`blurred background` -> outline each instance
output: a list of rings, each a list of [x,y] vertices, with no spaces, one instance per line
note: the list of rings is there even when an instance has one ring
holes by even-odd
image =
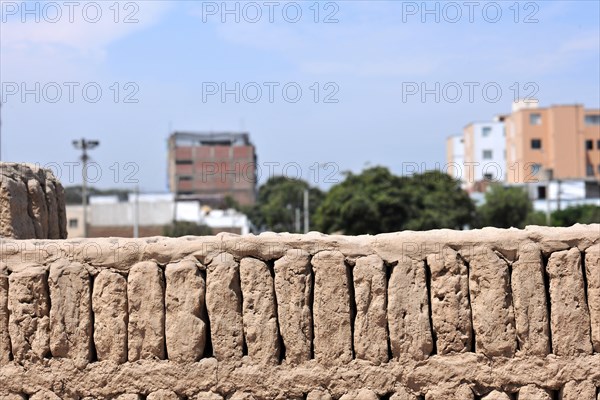
[[[0,161],[35,163],[52,170],[66,188],[69,237],[179,235],[276,231],[358,234],[443,228],[466,229],[485,226],[522,227],[528,224],[563,226],[600,221],[600,3],[588,1],[442,2],[379,1],[215,2],[191,1],[26,2],[1,0],[0,37]]]

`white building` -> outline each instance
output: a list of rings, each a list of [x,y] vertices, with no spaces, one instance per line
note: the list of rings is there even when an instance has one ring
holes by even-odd
[[[533,206],[536,211],[551,212],[561,209],[582,205],[591,205],[600,206],[600,188],[597,182],[580,180],[571,180],[557,181],[555,180],[548,183],[543,181],[526,184],[530,199],[533,201]]]
[[[600,187],[597,182],[580,180],[571,180],[557,181],[555,180],[550,182],[542,181],[516,185],[512,184],[507,184],[507,186],[514,186],[524,188],[527,192],[532,202],[534,210],[546,213],[551,213],[559,209],[563,210],[567,208],[583,205],[594,205],[600,207]],[[470,197],[478,207],[485,203],[485,193],[481,192],[470,192]]]
[[[126,200],[120,200],[118,196],[90,196],[88,213],[88,221],[92,227],[129,226],[133,226],[136,216],[140,225],[151,226],[161,226],[170,224],[173,220],[174,212],[174,198],[172,194],[139,194],[139,201],[136,202],[136,193],[131,193]]]
[[[501,117],[497,117],[494,121],[486,122],[477,122],[471,123],[464,128],[464,161],[462,175],[465,186],[468,190],[473,189],[475,184],[479,182],[505,182],[507,170],[505,172],[506,158],[506,145],[504,124]]]
[[[136,223],[139,237],[162,235],[163,226],[171,224],[173,220],[193,222],[210,227],[215,233],[222,231],[244,234],[250,233],[251,223],[246,215],[233,209],[225,210],[213,210],[209,207],[203,206],[197,201],[175,201],[174,194],[138,194],[132,193],[125,199],[121,199],[117,196],[90,196],[88,208],[88,231],[90,237],[106,236],[133,237]],[[81,205],[66,205],[69,237],[83,237],[83,213]]]
[[[485,185],[479,187],[478,183],[504,182],[507,176],[506,165],[506,147],[505,128],[502,116],[497,116],[493,121],[485,122],[474,122],[467,125],[463,130],[463,134],[449,137],[446,141],[447,165],[446,170],[451,176],[460,180],[463,184],[463,188],[471,192],[485,190]]]
[[[447,138],[446,145],[447,157],[447,161],[446,170],[449,175],[456,179],[463,180],[462,171],[464,167],[464,140],[463,135],[455,135]]]

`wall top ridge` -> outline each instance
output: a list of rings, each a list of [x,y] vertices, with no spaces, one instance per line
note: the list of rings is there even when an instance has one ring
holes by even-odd
[[[289,255],[288,250],[304,251],[313,256],[323,250],[338,250],[350,261],[362,256],[377,254],[387,263],[394,263],[403,260],[422,260],[431,254],[438,254],[448,248],[465,253],[465,258],[479,247],[487,247],[502,254],[509,262],[518,259],[517,254],[528,246],[537,246],[545,256],[553,252],[576,247],[581,251],[600,243],[600,224],[577,224],[570,227],[549,227],[529,226],[524,229],[511,229],[486,228],[467,231],[457,231],[446,229],[417,232],[411,231],[355,236],[327,235],[316,232],[298,234],[266,232],[258,235],[239,235],[224,233],[213,236],[171,238],[165,237],[153,237],[136,239],[111,237],[107,238],[48,240],[33,239],[23,240],[0,238],[0,263],[4,263],[9,272],[21,270],[36,265],[46,266],[59,259],[65,258],[71,261],[83,263],[95,268],[110,268],[126,271],[135,264],[142,261],[153,261],[161,265],[188,259],[194,259],[205,265],[209,264],[213,257],[221,253],[231,253],[237,260],[251,256],[268,262]]]

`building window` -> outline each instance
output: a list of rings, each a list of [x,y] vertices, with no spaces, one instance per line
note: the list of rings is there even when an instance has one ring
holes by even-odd
[[[586,140],[585,142],[585,146],[586,150],[593,150],[593,141],[591,140]]]
[[[193,179],[193,177],[191,176],[179,176],[179,181],[192,181]]]
[[[69,219],[69,228],[77,228],[78,226],[78,219]]]
[[[546,199],[546,186],[538,186],[537,189],[537,198],[540,199]]]
[[[541,169],[541,164],[531,164],[531,175],[537,175]]]
[[[179,159],[175,161],[176,165],[192,165],[193,163],[193,161],[191,160],[183,159]]]
[[[600,175],[600,163],[598,166],[598,172]]]
[[[531,148],[534,149],[541,149],[542,147],[542,143],[541,139],[532,139],[531,142]]]
[[[586,175],[589,176],[594,176],[594,169],[592,164],[587,164],[586,167]]]
[[[585,124],[588,125],[600,125],[600,115],[586,115],[585,118]]]
[[[484,173],[484,179],[487,181],[492,181],[493,177],[494,176],[490,173],[486,173],[485,175]]]
[[[485,137],[489,137],[491,135],[492,129],[491,127],[483,127],[482,130],[482,136]]]
[[[597,149],[600,150],[600,140],[598,140],[597,143]]]
[[[530,125],[541,125],[541,114],[537,113],[531,113],[529,117],[530,121]]]
[[[600,196],[600,186],[597,182],[593,181],[589,182],[585,182],[585,198],[598,199]],[[600,165],[599,168],[600,170]]]
[[[488,160],[493,158],[493,154],[492,150],[483,150],[483,159]]]

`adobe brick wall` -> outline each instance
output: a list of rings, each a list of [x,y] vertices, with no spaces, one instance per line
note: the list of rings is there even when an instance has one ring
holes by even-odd
[[[0,237],[4,237],[20,239],[63,239],[67,237],[65,202],[63,186],[50,170],[41,168],[32,164],[0,162]]]
[[[92,238],[111,237],[133,237],[133,228],[130,226],[98,226],[88,225],[88,237]],[[163,234],[164,226],[139,226],[139,237],[159,236]],[[217,234],[222,232],[226,232],[240,234],[242,229],[238,228],[212,228],[212,235]]]
[[[600,379],[600,225],[576,225],[569,228],[486,229],[469,231],[405,232],[358,237],[267,233],[257,236],[218,235],[210,237],[62,240],[0,240],[0,399],[352,399],[377,400],[574,399],[597,400]]]

